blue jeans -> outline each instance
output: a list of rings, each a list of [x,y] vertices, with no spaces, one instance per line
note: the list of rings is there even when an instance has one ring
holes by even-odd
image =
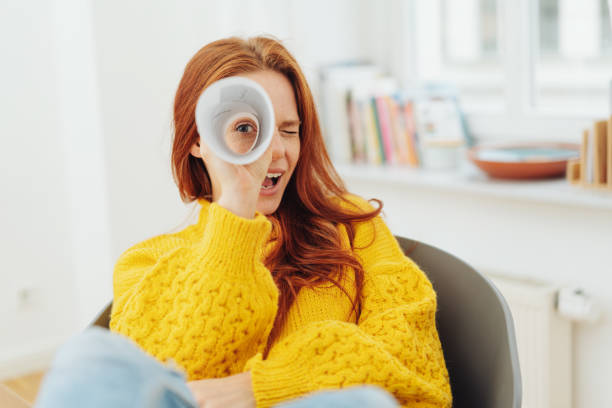
[[[198,408],[187,385],[185,376],[182,372],[161,363],[147,354],[128,338],[98,327],[92,327],[70,339],[56,354],[51,368],[44,378],[35,406],[39,408],[106,407],[121,408],[126,407],[169,408]],[[360,386],[334,391],[321,391],[278,405],[279,408],[301,408],[324,407],[342,408],[355,407],[389,408],[399,406],[394,398],[381,388],[370,386]]]

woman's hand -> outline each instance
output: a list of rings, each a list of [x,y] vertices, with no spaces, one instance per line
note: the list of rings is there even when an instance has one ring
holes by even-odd
[[[251,373],[246,372],[239,374],[217,379],[208,379],[188,382],[187,385],[194,396],[197,403],[200,408],[214,408],[218,407],[227,408],[254,408],[256,405],[252,388]]]
[[[254,217],[261,188],[272,160],[272,151],[269,147],[261,157],[252,163],[244,165],[237,165],[227,162],[215,155],[213,151],[204,143],[200,139],[200,151],[212,182],[214,195],[213,200],[223,207],[242,217],[251,219]]]

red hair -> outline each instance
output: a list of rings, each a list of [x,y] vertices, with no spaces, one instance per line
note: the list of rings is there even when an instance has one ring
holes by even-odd
[[[364,275],[363,267],[354,255],[354,223],[371,219],[380,213],[383,203],[377,199],[378,208],[370,212],[361,211],[345,197],[348,191],[333,166],[325,148],[312,95],[304,76],[295,59],[278,41],[263,36],[246,39],[232,37],[213,42],[200,49],[187,64],[176,93],[174,104],[174,136],[171,160],[174,178],[184,202],[191,202],[200,198],[212,199],[212,185],[203,160],[190,154],[191,146],[199,140],[194,113],[198,98],[205,88],[219,79],[244,73],[263,70],[273,70],[286,76],[293,86],[300,120],[300,155],[293,175],[287,186],[279,208],[271,217],[276,245],[264,262],[272,274],[280,293],[277,316],[268,340],[268,349],[279,335],[287,316],[288,311],[302,287],[313,287],[325,282],[331,282],[343,291],[350,299],[357,320],[361,311],[361,297]],[[347,271],[354,271],[355,297],[351,298],[350,293],[339,283]],[[349,236],[350,250],[342,247],[339,225],[344,225]],[[340,205],[340,200],[350,204],[356,211],[350,211]]]

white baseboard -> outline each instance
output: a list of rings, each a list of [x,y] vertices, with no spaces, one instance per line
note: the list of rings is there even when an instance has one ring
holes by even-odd
[[[56,352],[59,348],[66,340],[66,338],[57,339],[19,350],[14,350],[9,353],[3,352],[0,356],[0,381],[25,375],[33,372],[45,370],[49,368]]]

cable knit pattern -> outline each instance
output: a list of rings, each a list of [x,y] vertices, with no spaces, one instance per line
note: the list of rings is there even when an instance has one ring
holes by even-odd
[[[200,218],[200,223],[204,228],[191,228],[192,237],[181,235],[162,235],[131,248],[120,257],[114,270],[114,301],[110,325],[111,330],[124,334],[136,341],[144,349],[161,361],[170,358],[186,370],[189,379],[221,377],[240,372],[249,356],[264,349],[265,340],[271,329],[277,306],[278,291],[269,272],[261,261],[262,249],[270,233],[271,225],[265,216],[258,214],[254,220],[244,219],[213,203]]]
[[[178,233],[161,235],[134,246],[121,255],[114,272],[114,303],[110,325],[111,329],[129,336],[160,361],[171,358],[186,370],[189,380],[220,377],[251,370],[257,406],[266,407],[316,390],[339,388],[363,383],[379,385],[391,392],[404,407],[451,407],[451,394],[448,376],[435,324],[436,297],[431,284],[419,267],[403,254],[397,242],[381,218],[359,224],[356,229],[355,252],[364,267],[363,309],[359,322],[355,322],[350,303],[345,294],[332,285],[302,289],[289,312],[285,326],[266,359],[262,360],[262,353],[276,313],[278,292],[270,273],[261,262],[269,247],[270,222],[260,213],[252,220],[241,218],[214,203],[199,199],[202,208],[198,222]],[[349,196],[361,209],[372,209],[368,202],[355,196]],[[341,228],[344,244],[349,245],[345,230]]]

